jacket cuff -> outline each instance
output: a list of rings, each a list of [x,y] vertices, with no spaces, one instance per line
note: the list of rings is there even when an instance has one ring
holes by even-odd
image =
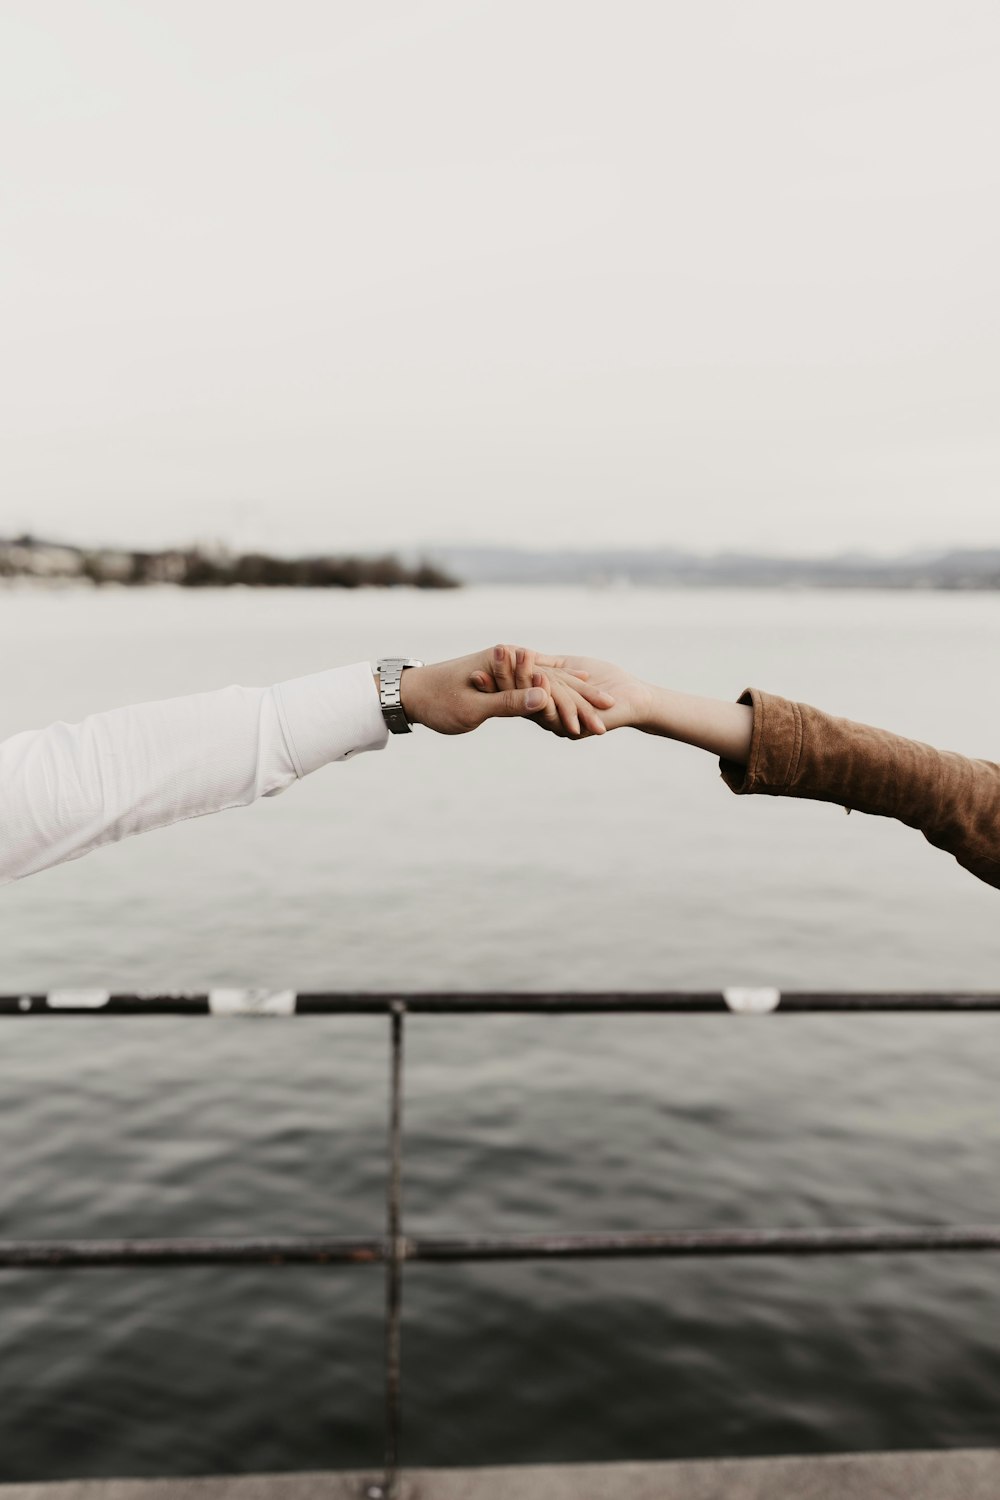
[[[302,777],[331,762],[345,760],[359,753],[383,748],[389,738],[369,662],[362,662],[298,678],[276,685],[274,694],[283,731],[297,775]]]
[[[719,762],[722,778],[736,795],[760,792],[779,794],[789,788],[797,771],[802,745],[802,720],[798,705],[790,700],[749,687],[739,697],[738,702],[752,707],[753,713],[751,741],[748,760],[745,766],[724,758]]]

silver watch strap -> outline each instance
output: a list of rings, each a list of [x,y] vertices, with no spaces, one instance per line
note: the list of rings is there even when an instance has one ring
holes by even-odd
[[[406,658],[378,658],[377,665],[380,682],[379,696],[383,716],[390,731],[397,734],[411,732],[411,727],[401,703],[401,685],[402,673],[407,668],[424,666],[421,660]]]

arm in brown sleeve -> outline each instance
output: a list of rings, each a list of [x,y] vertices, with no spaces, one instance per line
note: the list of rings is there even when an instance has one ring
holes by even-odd
[[[722,759],[720,769],[725,782],[737,794],[759,793],[834,802],[867,813],[894,818],[921,831],[931,844],[952,854],[962,866],[982,880],[1000,889],[1000,765],[947,752],[871,726],[828,715],[815,708],[750,688],[738,700],[753,707],[753,729],[747,766]]]

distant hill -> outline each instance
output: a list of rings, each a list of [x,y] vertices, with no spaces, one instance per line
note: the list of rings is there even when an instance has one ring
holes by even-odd
[[[195,547],[150,551],[109,548],[86,548],[24,536],[9,540],[0,539],[0,578],[26,577],[41,581],[88,581],[98,585],[114,584],[130,586],[170,583],[185,587],[241,586],[260,587],[346,588],[411,586],[428,589],[453,588],[458,583],[441,567],[419,559],[408,565],[391,555],[377,557],[319,556],[291,558]]]
[[[703,555],[666,548],[658,549],[531,550],[496,547],[428,547],[428,558],[470,583],[578,584],[629,584],[681,587],[721,585],[747,587],[797,586],[896,589],[1000,589],[1000,549],[958,550],[885,559],[855,552],[820,558],[789,558],[728,551]]]

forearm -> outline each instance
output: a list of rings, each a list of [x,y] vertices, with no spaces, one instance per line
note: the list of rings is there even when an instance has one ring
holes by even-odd
[[[78,724],[59,724],[19,734],[0,745],[0,883],[14,880],[135,834],[272,796],[321,765],[385,743],[385,731],[367,663],[263,688],[230,687],[214,692],[127,707],[92,716]]]
[[[648,713],[637,726],[645,731],[695,746],[734,763],[745,764],[749,753],[753,726],[753,711],[748,705],[677,692],[663,687],[651,686]]]

